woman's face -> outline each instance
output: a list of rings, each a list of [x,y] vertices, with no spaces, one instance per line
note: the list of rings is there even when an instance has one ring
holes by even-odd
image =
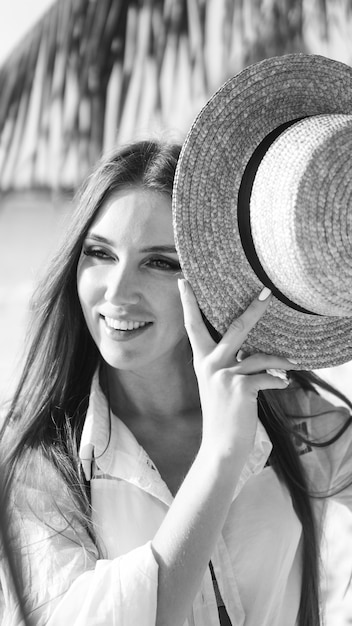
[[[158,363],[162,366],[179,352],[180,343],[187,341],[177,283],[177,279],[181,274],[178,258],[175,248],[172,225],[171,200],[165,194],[138,189],[126,189],[111,195],[102,206],[85,239],[78,265],[77,276],[78,295],[88,328],[104,360],[113,368],[135,370]]]

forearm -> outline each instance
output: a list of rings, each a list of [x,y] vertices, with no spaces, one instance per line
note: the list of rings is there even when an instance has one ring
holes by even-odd
[[[152,548],[159,567],[157,617],[156,626],[182,626],[191,609],[194,598],[198,590],[226,518],[240,474],[246,459],[241,455],[218,458],[201,448],[176,497],[164,521],[152,542]]]

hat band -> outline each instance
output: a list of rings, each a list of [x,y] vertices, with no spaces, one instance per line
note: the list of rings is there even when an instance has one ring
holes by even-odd
[[[277,137],[289,127],[308,116],[304,116],[285,123],[281,125],[269,133],[256,148],[251,157],[244,171],[238,193],[238,207],[237,214],[239,233],[244,252],[251,267],[262,284],[270,289],[275,297],[284,304],[293,309],[302,313],[313,315],[319,315],[300,306],[285,296],[272,282],[262,266],[256,251],[252,235],[250,220],[250,200],[255,177],[261,162],[264,156]]]

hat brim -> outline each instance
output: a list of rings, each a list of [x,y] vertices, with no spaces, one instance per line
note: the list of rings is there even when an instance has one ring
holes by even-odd
[[[248,262],[241,243],[237,220],[237,197],[244,170],[255,149],[270,132],[285,123],[306,116],[330,113],[352,113],[352,67],[317,55],[293,54],[268,59],[247,68],[229,80],[215,93],[196,118],[183,145],[175,178],[173,198],[173,216],[176,245],[184,274],[192,286],[201,310],[216,330],[223,334],[233,319],[243,312],[263,287]],[[250,333],[243,347],[248,353],[261,352],[280,355],[295,359],[306,369],[325,368],[352,360],[352,317],[328,317],[298,312],[274,298],[268,310]]]

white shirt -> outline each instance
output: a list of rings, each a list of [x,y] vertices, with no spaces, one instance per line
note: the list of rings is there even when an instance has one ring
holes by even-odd
[[[43,459],[32,456],[26,476],[23,499],[17,503],[17,517],[22,536],[22,560],[32,579],[26,595],[34,624],[53,626],[155,626],[158,568],[151,549],[151,541],[174,499],[149,457],[123,422],[109,413],[108,406],[95,374],[81,442],[80,455],[87,479],[91,481],[93,519],[104,559],[100,557],[85,531],[75,520],[68,492],[57,472]],[[259,421],[253,449],[236,488],[228,517],[211,559],[222,597],[233,626],[296,626],[299,606],[301,577],[301,526],[293,508],[288,490],[266,462],[271,450],[271,442]],[[328,448],[314,449],[301,447],[302,459],[313,488],[326,489],[351,477],[351,427],[342,438]],[[299,421],[314,439],[328,436],[344,423],[348,415],[347,409],[338,410],[314,394],[289,389],[285,392],[289,406],[297,401],[303,414],[320,413],[319,417]],[[208,569],[186,626],[219,626],[219,620],[211,576]],[[7,603],[4,626],[18,624],[4,581]],[[326,505],[325,500],[313,500],[318,522],[322,524]],[[338,495],[338,499],[351,507],[352,491],[351,487]],[[71,521],[73,528],[64,523],[58,509]],[[37,475],[45,476],[45,485],[37,486]],[[38,522],[42,517],[53,528]]]

